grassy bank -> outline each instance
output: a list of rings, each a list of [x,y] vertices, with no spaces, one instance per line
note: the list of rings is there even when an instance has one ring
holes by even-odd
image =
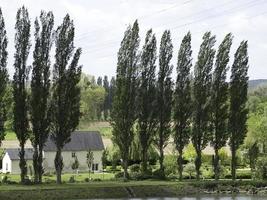
[[[139,198],[144,197],[171,197],[185,195],[189,195],[205,193],[215,193],[218,189],[226,193],[239,191],[244,193],[249,191],[256,187],[260,188],[267,186],[267,182],[239,181],[234,183],[230,181],[222,181],[216,182],[212,181],[192,182],[179,182],[165,181],[148,180],[144,181],[132,181],[128,182],[118,181],[107,181],[83,183],[64,184],[60,185],[52,184],[32,185],[26,186],[17,184],[13,185],[0,185],[0,199],[6,199],[13,200],[18,199],[22,200],[31,199],[31,200],[44,199],[56,200],[63,199],[78,199],[101,198],[120,198],[135,197]]]

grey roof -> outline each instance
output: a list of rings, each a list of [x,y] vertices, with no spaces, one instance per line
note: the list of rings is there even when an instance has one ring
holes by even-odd
[[[18,160],[20,159],[19,156],[20,149],[6,149],[5,152],[6,150],[6,154],[7,152],[11,160]],[[33,149],[31,148],[26,148],[25,151],[25,159],[28,160],[32,160],[33,158]]]
[[[71,134],[71,138],[70,142],[65,145],[63,149],[63,151],[88,151],[89,149],[92,150],[104,150],[104,147],[101,135],[100,134],[98,131],[76,131]],[[44,150],[45,151],[56,151],[56,147],[51,137],[49,137],[45,145]]]

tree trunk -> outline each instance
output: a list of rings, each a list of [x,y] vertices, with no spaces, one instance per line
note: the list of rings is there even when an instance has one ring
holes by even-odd
[[[38,164],[38,169],[39,183],[42,183],[43,169],[43,146],[41,145],[39,145],[39,149]]]
[[[128,180],[129,176],[128,175],[128,170],[127,172],[128,168],[128,159],[124,158],[123,160],[123,164],[124,176],[124,181]]]
[[[181,149],[178,150],[179,154],[177,160],[178,165],[179,179],[181,182],[183,178],[182,172],[183,174],[183,157],[182,156],[183,150]]]
[[[147,173],[147,148],[142,148],[142,173],[145,174]]]
[[[27,174],[27,167],[25,157],[25,145],[22,141],[20,144],[21,149],[20,150],[20,156],[19,154],[20,158],[19,164],[21,171],[21,183],[24,184],[25,182],[25,177]]]
[[[217,148],[215,148],[215,154],[214,161],[213,165],[214,163],[214,168],[215,180],[218,181],[220,176],[220,172],[219,159],[219,152]]]
[[[159,149],[160,151],[159,164],[160,162],[160,172],[161,178],[164,178],[165,177],[164,166],[163,161],[164,163],[164,154],[163,145],[160,145]]]
[[[62,149],[61,151],[61,148],[57,148],[57,150],[55,160],[55,165],[57,180],[57,184],[61,184],[62,183],[61,179],[61,175],[63,166],[63,159],[61,153]]]
[[[200,180],[200,175],[201,161],[202,163],[201,158],[201,151],[197,151],[197,155],[195,161],[196,175],[196,179],[199,180]]]
[[[39,183],[39,173],[38,169],[39,171],[38,162],[38,150],[37,145],[34,145],[33,161],[34,177],[34,183]]]
[[[236,179],[236,150],[234,146],[233,145],[231,149],[232,153],[231,151],[232,155],[231,169],[232,179],[234,182]]]

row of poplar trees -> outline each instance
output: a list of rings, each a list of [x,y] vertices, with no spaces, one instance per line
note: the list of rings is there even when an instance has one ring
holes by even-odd
[[[71,132],[74,131],[78,124],[80,114],[79,110],[80,106],[80,89],[77,84],[80,80],[81,68],[78,63],[81,53],[81,48],[75,49],[74,44],[74,25],[68,14],[64,17],[63,23],[54,31],[54,17],[52,12],[46,12],[42,11],[39,17],[34,21],[34,39],[33,62],[31,66],[27,66],[27,61],[30,51],[31,45],[30,36],[31,24],[27,8],[23,7],[18,10],[16,17],[15,32],[14,74],[11,83],[13,87],[14,109],[14,130],[20,145],[20,150],[19,155],[20,159],[19,164],[21,171],[21,182],[25,184],[27,172],[27,164],[25,158],[25,142],[30,139],[34,148],[33,163],[35,182],[42,183],[42,175],[44,171],[42,163],[43,161],[43,151],[44,145],[48,137],[51,137],[56,146],[57,150],[55,160],[55,167],[57,175],[57,182],[61,184],[61,174],[63,166],[63,159],[61,153],[63,147],[70,139]],[[8,41],[1,9],[0,10],[0,105],[0,128],[1,142],[4,138],[5,134],[4,130],[5,112],[2,99],[5,88],[8,83],[7,62],[7,45]],[[50,53],[52,45],[55,45],[55,62],[51,71]],[[31,79],[28,78],[31,69]]]
[[[200,179],[200,170],[202,162],[201,152],[209,143],[213,146],[215,151],[214,168],[215,178],[219,180],[220,168],[218,151],[229,142],[232,154],[232,178],[236,178],[236,151],[243,142],[247,130],[246,123],[248,111],[246,107],[248,80],[247,72],[248,68],[247,41],[242,41],[235,54],[231,72],[230,82],[226,82],[229,59],[229,55],[233,37],[230,33],[226,35],[216,51],[214,47],[216,39],[209,31],[204,34],[203,39],[194,68],[193,73],[191,71],[192,65],[191,35],[189,31],[183,38],[178,52],[176,84],[171,79],[173,67],[170,62],[173,56],[173,48],[170,30],[165,30],[161,38],[158,59],[159,69],[156,75],[157,46],[155,34],[150,29],[146,34],[144,45],[140,52],[139,47],[140,40],[138,22],[136,20],[133,26],[128,27],[124,35],[118,54],[115,94],[111,116],[113,129],[113,140],[118,146],[120,150],[124,172],[124,178],[128,178],[127,172],[130,147],[136,131],[140,140],[142,155],[142,171],[146,174],[148,161],[147,154],[148,148],[152,143],[158,148],[160,155],[160,173],[164,178],[164,149],[169,142],[171,136],[173,137],[178,155],[177,162],[180,179],[182,179],[183,165],[183,151],[186,145],[191,141],[197,153],[195,164],[197,179]]]

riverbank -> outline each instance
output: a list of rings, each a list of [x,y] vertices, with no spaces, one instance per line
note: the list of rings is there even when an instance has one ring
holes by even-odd
[[[172,197],[184,195],[205,194],[246,194],[263,196],[267,195],[267,182],[257,181],[238,181],[234,182],[228,181],[221,181],[217,182],[211,181],[189,182],[156,181],[153,180],[149,181],[132,181],[128,182],[118,181],[107,181],[99,182],[63,184],[61,185],[52,184],[32,185],[27,186],[18,184],[10,185],[0,185],[0,199],[18,200],[48,200],[71,199],[109,198],[129,198],[135,197],[139,198],[148,197]]]

